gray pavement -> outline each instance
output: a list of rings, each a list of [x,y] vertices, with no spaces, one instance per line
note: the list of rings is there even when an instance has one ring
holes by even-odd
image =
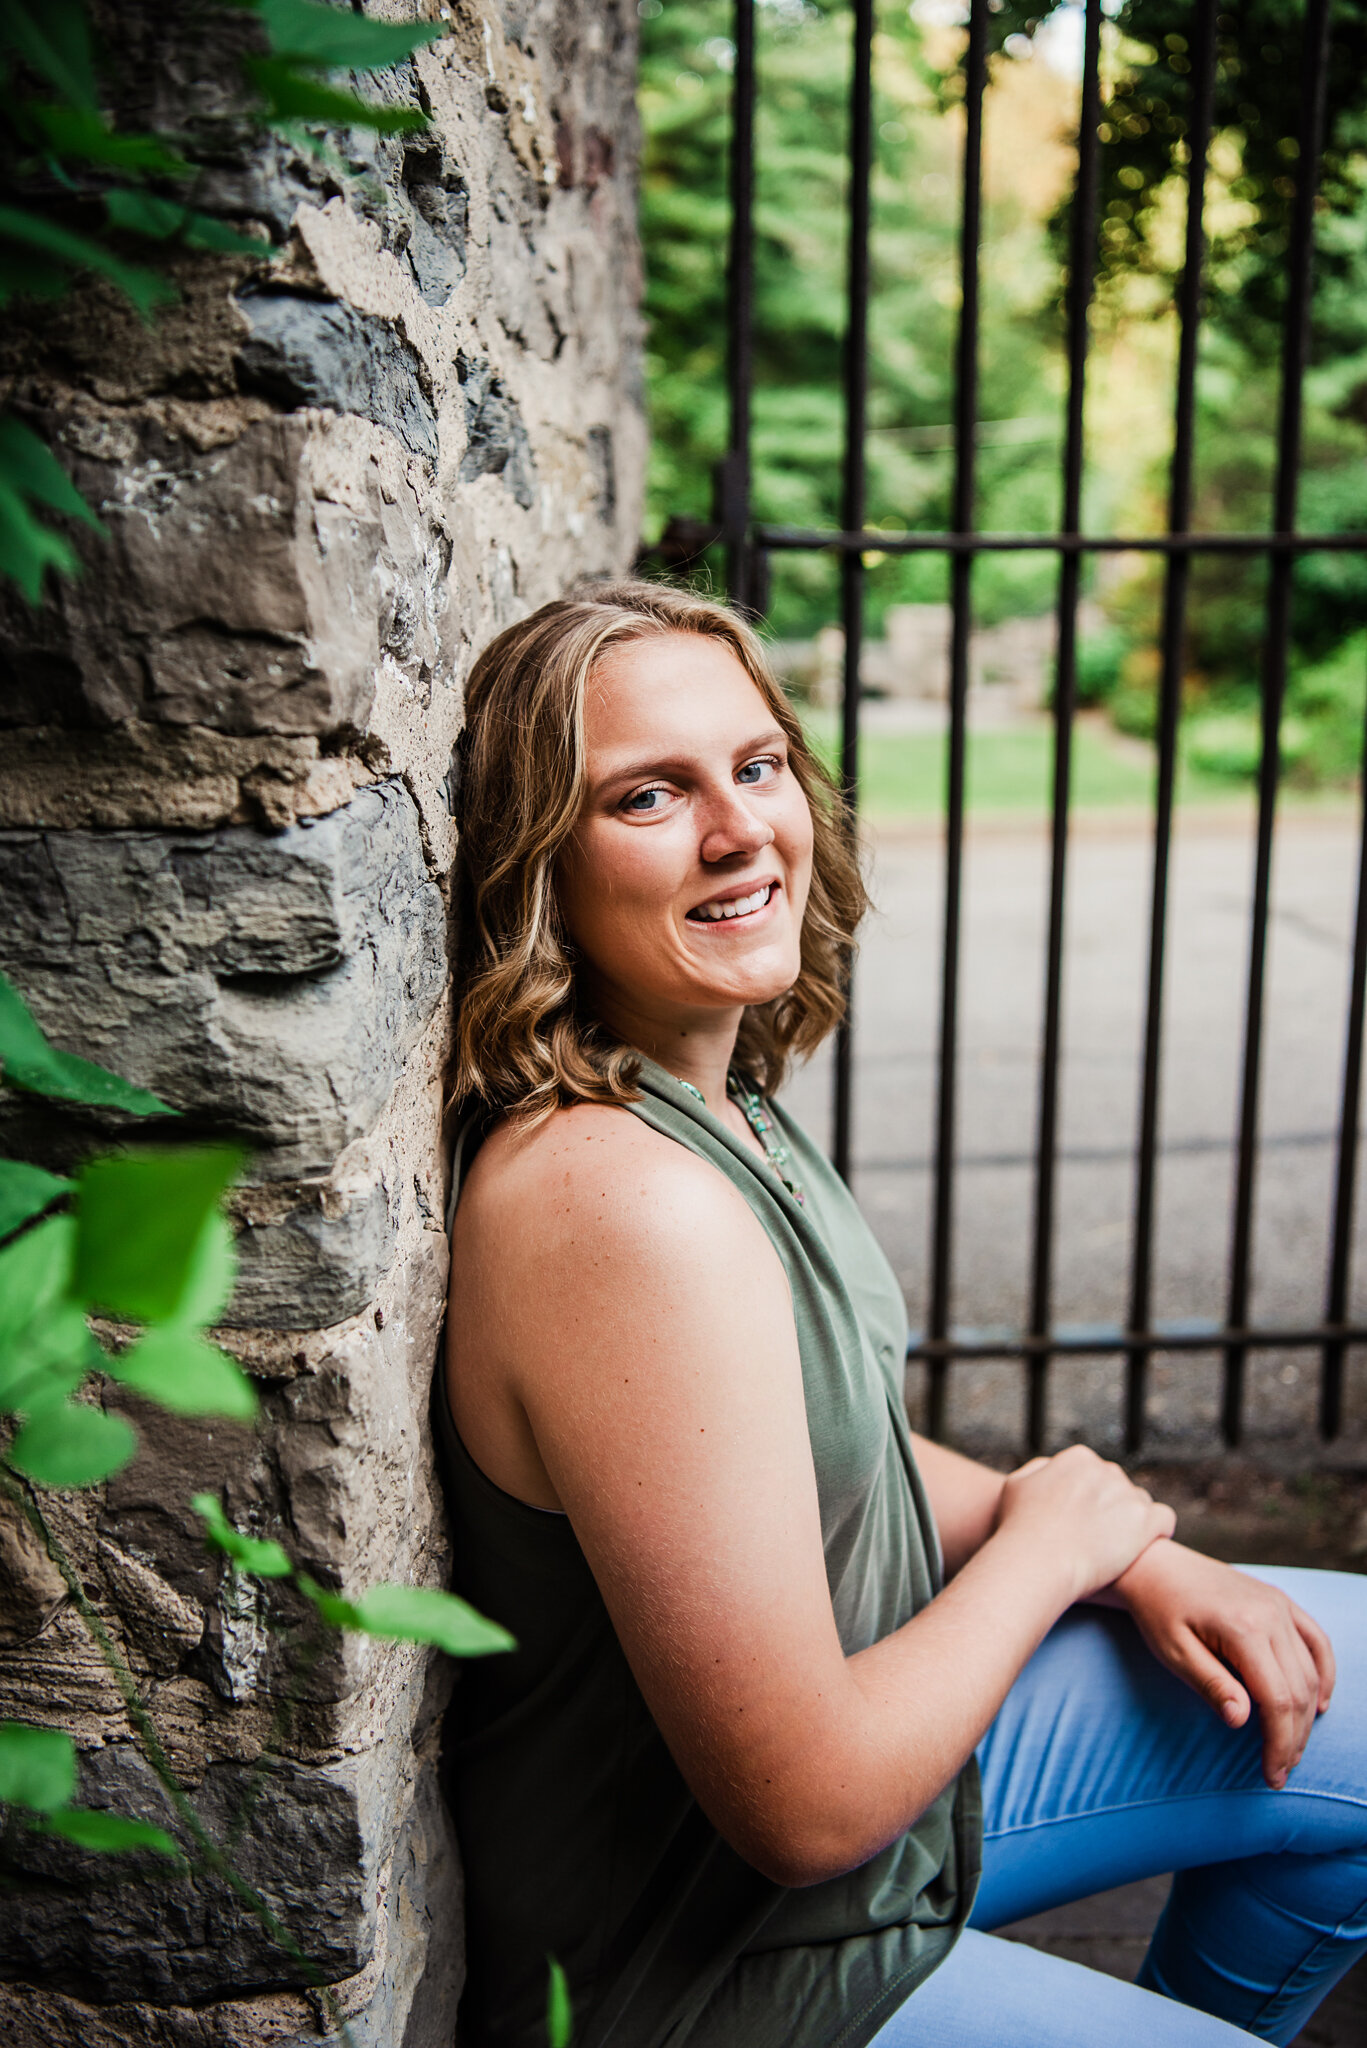
[[[1262,1095],[1263,1150],[1256,1209],[1255,1317],[1270,1322],[1316,1321],[1322,1313],[1358,853],[1356,811],[1346,803],[1313,809],[1289,807],[1277,826]],[[966,855],[954,1321],[976,1326],[1021,1325],[1027,1306],[1049,849],[1042,825],[981,819],[970,826]],[[1127,1295],[1151,851],[1149,822],[1131,814],[1082,813],[1075,824],[1069,880],[1055,1300],[1061,1322],[1123,1321]],[[1224,1315],[1253,865],[1252,808],[1240,803],[1180,814],[1173,855],[1154,1311],[1159,1318]],[[925,1315],[943,880],[941,833],[931,824],[881,831],[869,848],[876,913],[864,936],[856,995],[856,1190],[904,1285],[913,1325]],[[1218,1358],[1171,1355],[1153,1362],[1149,1444],[1156,1455],[1206,1455],[1217,1447]],[[1256,1354],[1249,1366],[1249,1449],[1293,1454],[1312,1441],[1317,1360],[1312,1353]],[[968,1448],[1001,1456],[1020,1446],[1021,1368],[1005,1363],[957,1366],[951,1380],[951,1434]],[[1055,1361],[1050,1380],[1051,1439],[1120,1443],[1120,1360]],[[823,1056],[790,1084],[786,1100],[819,1136],[828,1132],[829,1060]],[[1347,1432],[1336,1455],[1359,1462],[1367,1445],[1367,1361],[1350,1363]],[[1367,1197],[1357,1235],[1358,1311],[1367,1306]]]

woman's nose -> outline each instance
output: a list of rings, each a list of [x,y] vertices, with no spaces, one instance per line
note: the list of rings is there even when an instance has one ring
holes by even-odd
[[[705,820],[700,852],[704,862],[715,862],[737,854],[753,853],[772,843],[776,836],[772,825],[754,808],[745,791],[732,785],[729,789],[719,790]]]

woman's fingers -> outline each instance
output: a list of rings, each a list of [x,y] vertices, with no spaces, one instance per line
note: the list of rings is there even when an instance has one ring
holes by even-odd
[[[1243,1727],[1252,1709],[1249,1693],[1236,1675],[1210,1651],[1197,1634],[1184,1625],[1166,1647],[1165,1661],[1197,1692],[1202,1696],[1231,1728]]]
[[[1316,1719],[1319,1683],[1317,1670],[1306,1646],[1288,1618],[1286,1626],[1273,1645],[1290,1689],[1293,1702],[1293,1751],[1287,1767],[1291,1771],[1299,1764]]]
[[[1304,1748],[1313,1721],[1317,1686],[1308,1680],[1289,1644],[1278,1645],[1264,1629],[1245,1636],[1232,1650],[1247,1689],[1259,1711],[1263,1740],[1263,1771],[1266,1782],[1274,1789],[1281,1789]]]
[[[1290,1602],[1290,1612],[1294,1625],[1314,1664],[1317,1678],[1317,1712],[1323,1713],[1330,1703],[1336,1682],[1336,1662],[1330,1639],[1314,1619],[1294,1604]]]

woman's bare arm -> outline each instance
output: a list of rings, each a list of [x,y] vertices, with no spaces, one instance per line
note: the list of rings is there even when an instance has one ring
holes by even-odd
[[[938,1599],[895,1634],[846,1658],[831,1611],[791,1301],[781,1263],[746,1203],[715,1171],[620,1110],[574,1110],[502,1160],[463,1224],[462,1270],[479,1281],[460,1306],[481,1357],[523,1411],[556,1497],[569,1513],[642,1691],[689,1785],[722,1834],[757,1867],[788,1885],[816,1882],[857,1865],[906,1829],[964,1764],[1035,1645],[1070,1602],[1117,1576],[1173,1520],[1112,1467],[1079,1449],[1001,1484],[997,1526]]]
[[[1088,1597],[1092,1602],[1130,1611],[1155,1656],[1202,1695],[1230,1726],[1242,1726],[1257,1706],[1263,1741],[1263,1768],[1267,1784],[1279,1789],[1300,1759],[1317,1715],[1328,1708],[1334,1685],[1333,1646],[1314,1622],[1282,1592],[1170,1540],[1153,1543],[1113,1585],[1095,1589]],[[940,1534],[947,1576],[954,1576],[993,1534],[1005,1483],[1002,1476],[931,1441],[915,1437],[916,1455]]]

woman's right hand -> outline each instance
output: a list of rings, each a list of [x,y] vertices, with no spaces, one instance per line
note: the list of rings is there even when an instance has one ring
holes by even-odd
[[[1049,1564],[1064,1575],[1067,1605],[1114,1583],[1156,1539],[1171,1537],[1175,1528],[1175,1512],[1135,1484],[1118,1465],[1102,1459],[1085,1446],[1075,1445],[1053,1456],[1034,1458],[1005,1479],[996,1518],[996,1532],[1009,1536],[1013,1547],[1035,1545]]]

